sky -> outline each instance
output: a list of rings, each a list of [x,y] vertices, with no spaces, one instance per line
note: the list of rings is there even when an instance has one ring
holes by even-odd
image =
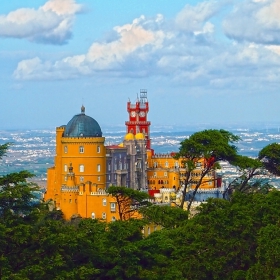
[[[147,89],[150,107],[149,119],[153,125],[181,126],[202,123],[212,125],[259,123],[263,125],[280,121],[280,0],[230,0],[206,1],[160,0],[156,1],[144,0],[98,0],[29,0],[21,1],[12,0],[0,2],[0,129],[53,129],[68,122],[74,115],[79,113],[82,103],[86,109],[86,114],[96,119],[101,126],[123,126],[128,117],[126,105],[129,98],[134,104],[141,89]]]

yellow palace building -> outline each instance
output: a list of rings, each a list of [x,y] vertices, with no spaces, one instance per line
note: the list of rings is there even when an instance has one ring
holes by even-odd
[[[126,132],[122,143],[109,146],[105,146],[105,138],[97,121],[91,117],[85,114],[85,107],[81,106],[81,112],[73,117],[67,124],[56,128],[56,154],[54,160],[54,166],[47,170],[47,190],[44,197],[45,201],[52,201],[57,210],[62,210],[66,219],[78,216],[85,218],[94,218],[112,221],[119,219],[118,209],[115,199],[106,193],[106,189],[111,186],[124,186],[129,188],[148,191],[155,198],[154,193],[160,190],[167,198],[168,188],[172,192],[178,192],[184,184],[186,170],[181,159],[174,159],[175,153],[163,154],[158,154],[151,148],[150,125],[148,118],[149,105],[146,90],[141,90],[139,98],[134,105],[128,100],[127,107],[129,119],[126,123]],[[210,177],[204,179],[201,189],[211,189],[216,188],[215,174],[211,174]],[[197,169],[192,172],[192,178],[194,183],[201,173],[198,165]],[[203,164],[203,158],[200,163]]]
[[[79,215],[83,217],[101,218],[107,220],[113,220],[118,218],[116,215],[116,204],[113,198],[108,196],[105,191],[106,179],[105,160],[106,162],[106,149],[104,145],[105,139],[102,135],[102,131],[97,121],[85,114],[85,107],[82,106],[80,114],[76,115],[69,121],[67,125],[56,128],[56,153],[54,161],[54,166],[48,169],[47,174],[47,191],[44,196],[45,201],[52,200],[55,204],[56,208],[62,210],[66,219],[70,219],[74,215]]]

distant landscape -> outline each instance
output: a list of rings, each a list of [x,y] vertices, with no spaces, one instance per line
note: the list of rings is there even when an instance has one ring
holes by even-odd
[[[43,130],[0,130],[0,144],[8,142],[14,143],[9,150],[7,155],[0,163],[1,173],[4,174],[12,172],[16,172],[25,169],[34,173],[37,180],[42,181],[46,180],[46,170],[54,164],[55,146],[55,130],[41,129]],[[249,128],[245,127],[226,127],[224,128],[241,137],[241,140],[238,144],[238,148],[241,154],[252,157],[256,157],[260,149],[272,142],[280,142],[280,135],[279,126],[275,126],[253,127]],[[156,153],[165,153],[174,151],[178,151],[180,142],[195,132],[207,128],[202,126],[198,127],[187,127],[157,126],[151,132],[152,146]],[[105,127],[103,130],[103,135],[106,139],[106,145],[121,143],[126,132],[120,127]]]

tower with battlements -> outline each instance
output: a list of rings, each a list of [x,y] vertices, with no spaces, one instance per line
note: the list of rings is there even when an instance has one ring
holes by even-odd
[[[138,133],[142,133],[145,135],[146,145],[147,149],[151,149],[150,130],[150,126],[151,124],[149,120],[148,122],[149,103],[147,97],[147,90],[141,88],[140,93],[140,100],[138,96],[136,101],[134,105],[130,101],[130,99],[127,103],[127,111],[129,115],[129,120],[125,122],[126,128],[127,133],[132,133],[134,136]]]

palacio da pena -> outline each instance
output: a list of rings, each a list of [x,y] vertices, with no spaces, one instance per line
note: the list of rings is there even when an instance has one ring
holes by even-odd
[[[80,114],[75,115],[67,124],[56,128],[56,154],[54,160],[54,166],[47,170],[47,190],[44,197],[44,201],[53,201],[55,207],[63,212],[66,220],[74,216],[80,216],[84,218],[91,218],[102,219],[109,222],[119,219],[115,198],[109,195],[105,190],[111,186],[120,186],[149,192],[155,203],[170,203],[176,195],[176,191],[180,189],[184,182],[185,169],[181,159],[174,159],[175,153],[158,154],[153,150],[150,135],[150,127],[151,123],[148,119],[149,105],[146,90],[140,90],[140,96],[134,104],[127,102],[128,121],[125,122],[126,128],[126,135],[124,135],[123,142],[116,145],[105,146],[105,137],[103,137],[101,128],[97,121],[91,117],[86,115],[86,108],[82,105]],[[201,189],[208,190],[216,188],[217,180],[208,178],[207,182],[202,183]],[[195,178],[196,170],[193,175]]]

